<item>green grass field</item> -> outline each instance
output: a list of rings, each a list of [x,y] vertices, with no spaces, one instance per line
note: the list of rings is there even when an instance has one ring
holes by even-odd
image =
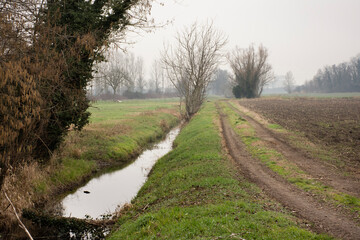
[[[254,184],[250,183],[238,174],[234,166],[224,153],[218,126],[218,116],[213,102],[208,102],[204,108],[199,112],[181,132],[175,142],[175,149],[156,163],[148,180],[130,205],[124,208],[116,226],[108,238],[112,240],[119,239],[331,239],[330,237],[313,233],[299,225],[296,218],[275,202],[266,197]]]

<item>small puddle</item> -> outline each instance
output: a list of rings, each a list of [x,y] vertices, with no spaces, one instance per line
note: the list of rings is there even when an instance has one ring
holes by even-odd
[[[114,213],[116,209],[122,206],[126,203],[130,203],[147,179],[147,177],[151,169],[157,160],[172,150],[172,145],[181,128],[179,126],[169,132],[164,140],[156,144],[150,149],[145,151],[130,165],[120,170],[106,174],[92,180],[86,185],[80,188],[74,193],[69,195],[63,199],[62,204],[64,217],[86,218],[88,216],[94,219],[99,218],[105,215]]]

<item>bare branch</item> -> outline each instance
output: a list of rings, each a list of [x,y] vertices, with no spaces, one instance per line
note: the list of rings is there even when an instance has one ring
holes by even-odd
[[[3,192],[6,198],[12,207],[15,215],[16,217],[19,222],[20,227],[23,229],[28,236],[30,240],[34,240],[33,239],[30,233],[26,227],[21,220],[17,212],[15,207],[12,202],[4,190]]]

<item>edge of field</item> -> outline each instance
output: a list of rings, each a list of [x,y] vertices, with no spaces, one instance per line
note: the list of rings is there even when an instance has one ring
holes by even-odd
[[[359,215],[360,205],[360,199],[355,196],[343,192],[325,184],[316,179],[301,169],[289,159],[284,156],[277,150],[266,144],[264,140],[257,136],[253,126],[234,111],[230,106],[235,107],[231,104],[222,104],[222,109],[226,114],[232,127],[238,136],[246,146],[246,150],[256,159],[263,163],[272,171],[280,176],[290,184],[304,191],[317,199],[321,203],[331,204],[338,209],[343,209],[343,211],[357,219]],[[285,129],[278,125],[265,123],[262,126],[270,130],[274,129],[284,133]],[[244,114],[250,116],[249,112],[242,112]],[[244,111],[244,109],[239,110]]]
[[[177,100],[169,99],[154,101],[146,101],[132,100],[125,103],[105,102],[97,103],[92,109],[91,123],[80,132],[70,131],[62,146],[53,156],[49,163],[44,166],[34,164],[25,166],[17,171],[18,178],[8,177],[6,185],[6,190],[17,209],[43,208],[45,204],[50,204],[63,194],[84,184],[94,176],[113,169],[118,169],[130,163],[146,148],[156,141],[164,137],[170,129],[179,124],[180,120],[178,113]],[[13,214],[9,209],[5,209],[9,218],[3,218],[7,221],[0,223],[1,228],[8,228]],[[6,206],[5,202],[0,205]]]
[[[335,113],[332,117],[337,118],[330,124],[330,119],[324,119],[324,116],[321,121],[317,120],[314,123],[312,118],[311,121],[311,127],[315,126],[321,130],[322,138],[313,137],[311,132],[309,137],[309,131],[305,131],[304,126],[298,126],[294,124],[287,125],[285,121],[279,121],[279,115],[277,116],[272,114],[266,109],[256,108],[256,105],[243,104],[247,102],[237,101],[230,101],[235,106],[242,108],[241,110],[245,114],[254,119],[273,132],[285,139],[291,145],[295,148],[302,151],[306,155],[308,155],[313,158],[318,158],[335,168],[343,168],[351,174],[355,173],[352,169],[356,168],[357,164],[347,156],[342,154],[342,151],[352,151],[351,146],[341,146],[337,147],[326,142],[331,138],[336,139],[338,138],[337,134],[332,136],[326,136],[323,132],[329,131],[330,132],[343,124],[349,124],[349,122],[355,122],[356,120],[343,119],[339,120],[339,114],[336,108],[331,109],[331,113]],[[333,105],[340,100],[360,100],[360,96],[353,96],[349,95],[348,97],[341,95],[337,97],[327,94],[323,94],[325,97],[320,97],[316,95],[311,97],[294,95],[286,96],[269,96],[257,99],[254,101],[270,101],[275,100],[285,102],[292,102],[296,106],[296,102],[306,100],[307,102],[312,101],[320,102],[331,101],[328,105]],[[351,132],[354,126],[352,126],[348,134],[357,135]],[[292,114],[286,108],[286,114]],[[280,116],[287,120],[286,116]],[[254,100],[245,100],[249,102]],[[346,131],[342,132],[337,131],[342,134]],[[303,111],[300,107],[299,111]],[[342,115],[346,115],[344,111]],[[305,112],[306,116],[309,115]]]
[[[233,163],[224,150],[219,124],[219,117],[213,102],[208,102],[202,110],[183,129],[174,144],[175,149],[158,161],[154,167],[147,181],[131,204],[125,206],[119,214],[118,222],[108,239],[265,239],[333,239],[329,236],[312,233],[308,228],[307,224],[302,222],[291,214],[279,204],[265,196],[256,185],[248,182],[236,169]]]

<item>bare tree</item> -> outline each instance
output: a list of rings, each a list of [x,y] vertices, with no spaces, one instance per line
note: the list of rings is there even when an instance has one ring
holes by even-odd
[[[164,79],[163,74],[163,69],[160,62],[156,60],[154,60],[152,67],[152,78],[154,89],[156,93],[160,93],[161,89],[160,88],[161,81],[163,82]],[[163,84],[162,85],[163,87]]]
[[[232,69],[234,73],[232,80],[234,85],[233,90],[235,97],[240,98],[244,97],[249,98],[254,98],[260,96],[265,85],[274,79],[274,77],[271,66],[268,62],[268,52],[266,48],[261,45],[258,48],[257,53],[253,45],[248,47],[250,48],[242,49],[236,47],[232,53],[228,55],[228,60]]]
[[[127,91],[134,92],[135,90],[136,81],[138,74],[136,67],[135,57],[133,53],[129,53],[125,59],[125,62],[126,70],[128,74],[128,80],[126,83]]]
[[[122,53],[118,51],[109,51],[105,56],[107,60],[106,62],[102,62],[98,63],[95,67],[96,69],[96,73],[94,77],[94,84],[97,88],[101,88],[101,90],[98,90],[99,93],[106,92],[109,86],[112,90],[115,99],[115,96],[121,86],[129,85],[130,79],[130,74],[128,70],[130,68],[126,65],[128,64],[127,56]]]
[[[161,74],[161,91],[163,95],[165,93],[166,85],[167,83],[165,82],[167,82],[165,78],[165,75],[163,67],[161,66],[162,67]]]
[[[139,57],[135,58],[134,54],[125,54],[117,50],[111,49],[105,56],[107,60],[106,62],[101,62],[96,65],[96,72],[94,75],[94,80],[92,85],[95,86],[98,93],[106,92],[108,88],[111,88],[114,96],[120,91],[121,87],[126,87],[127,91],[131,92],[138,91],[143,93],[146,83],[144,76],[143,58]]]
[[[295,83],[293,75],[291,71],[287,72],[285,76],[284,87],[285,91],[289,94],[291,94],[293,92],[295,85]]]
[[[144,58],[139,57],[138,56],[134,67],[136,78],[135,76],[136,82],[136,86],[139,92],[142,93],[143,93],[144,89],[146,86],[146,84],[144,76],[143,59]]]
[[[217,68],[221,57],[222,56],[221,51],[226,44],[227,40],[222,33],[214,28],[212,23],[199,26],[196,22],[189,27],[185,28],[183,32],[178,32],[175,45],[165,50],[162,55],[162,59],[168,79],[169,79],[178,91],[181,97],[184,97],[185,105],[185,119],[189,120],[200,108],[206,96],[206,90],[209,83],[213,78],[213,75]]]
[[[116,62],[111,62],[106,70],[107,71],[104,76],[103,80],[105,81],[107,85],[111,87],[113,91],[113,95],[115,96],[117,92],[120,87],[128,82],[129,76],[125,68]]]
[[[228,71],[220,69],[218,69],[215,74],[214,79],[211,83],[209,87],[209,93],[215,95],[222,96],[226,96],[231,95],[231,85]]]

